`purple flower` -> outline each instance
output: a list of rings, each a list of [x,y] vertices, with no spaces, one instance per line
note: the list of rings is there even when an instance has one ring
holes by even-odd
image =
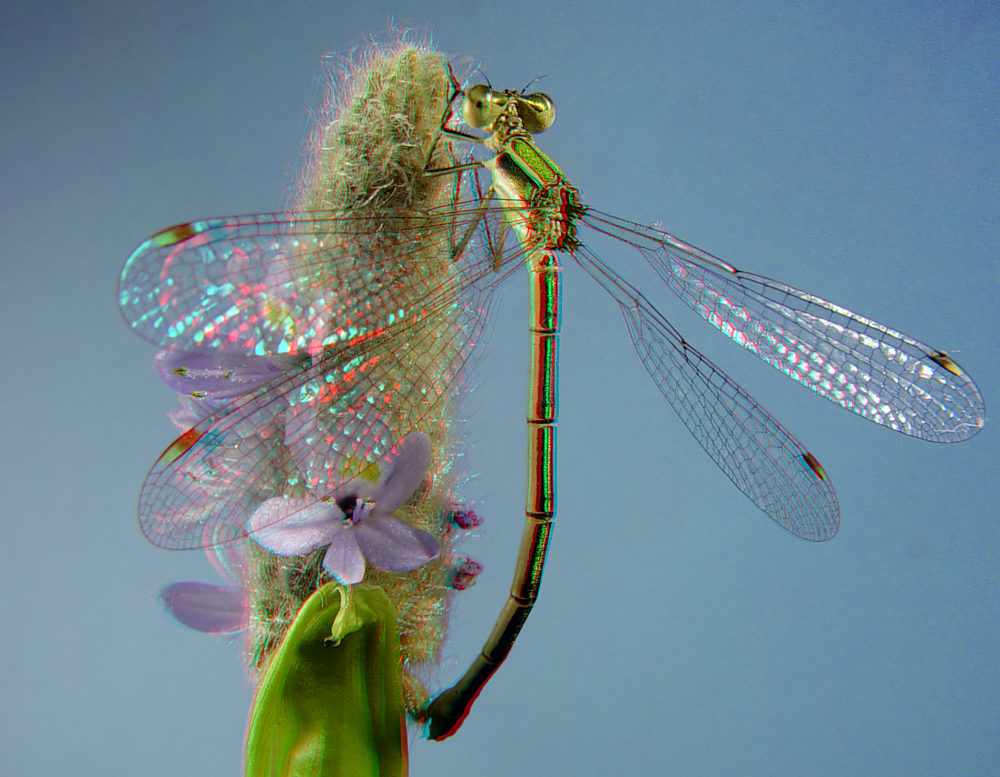
[[[157,593],[157,597],[164,608],[176,621],[192,629],[211,634],[229,634],[241,631],[247,627],[250,617],[250,602],[243,584],[221,586],[198,582],[175,582],[162,587]],[[247,563],[245,548],[234,545],[225,545],[208,551],[209,559],[226,581],[234,584],[244,577]]]
[[[301,555],[324,546],[329,546],[323,562],[325,568],[343,584],[358,583],[364,578],[366,560],[381,569],[400,572],[413,570],[435,559],[441,550],[432,535],[409,525],[391,514],[406,503],[423,481],[431,459],[431,444],[426,434],[414,431],[400,443],[401,451],[376,483],[358,477],[327,493],[320,493],[321,485],[317,490],[317,496],[309,498],[281,497],[266,500],[249,518],[250,534],[255,541],[279,555]]]
[[[166,348],[155,355],[154,367],[162,379],[177,392],[201,399],[207,399],[215,402],[232,400],[250,392],[272,379],[284,373],[304,360],[304,356],[253,356],[238,354],[219,353],[206,356]]]
[[[244,589],[234,586],[220,586],[197,582],[176,582],[163,587],[157,594],[160,602],[175,620],[188,627],[203,632],[213,634],[233,633],[245,629],[249,619],[249,601]]]
[[[163,380],[179,394],[181,408],[168,412],[168,418],[180,431],[186,431],[241,396],[246,394],[304,361],[304,356],[271,356],[263,357],[221,353],[205,356],[168,348],[157,353],[154,359],[154,368]]]

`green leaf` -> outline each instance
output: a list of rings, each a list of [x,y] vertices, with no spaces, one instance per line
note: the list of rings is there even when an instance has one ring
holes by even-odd
[[[247,733],[246,777],[404,777],[408,772],[406,735],[400,676],[396,613],[382,588],[348,589],[332,581],[315,592],[303,605],[266,670],[256,696]]]

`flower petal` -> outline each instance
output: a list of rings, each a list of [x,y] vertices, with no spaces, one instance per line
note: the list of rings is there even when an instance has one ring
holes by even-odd
[[[219,586],[195,582],[177,582],[163,587],[159,592],[158,596],[162,604],[173,617],[182,624],[199,631],[214,634],[234,632],[246,628],[249,616],[249,602],[242,588],[227,586]]]
[[[209,398],[213,400],[230,399],[243,395],[289,369],[294,364],[292,360],[273,357],[218,353],[207,356],[188,353],[172,349],[165,349],[157,354],[154,360],[154,367],[165,382],[180,393]]]
[[[332,494],[339,498],[352,495],[358,500],[370,501],[374,499],[374,495],[378,493],[378,485],[364,476],[356,476],[349,479],[335,489]]]
[[[380,569],[399,572],[413,570],[427,563],[437,557],[440,551],[439,545],[433,536],[426,532],[415,528],[394,516],[382,514],[374,514],[356,525],[355,530],[357,541],[367,560]]]
[[[323,566],[343,584],[352,584],[360,582],[364,578],[365,568],[365,559],[357,540],[355,530],[348,529],[339,533],[333,538],[324,558]]]
[[[279,497],[267,500],[256,509],[250,518],[249,524],[251,537],[261,545],[280,555],[301,555],[329,543],[333,537],[343,531],[341,523],[343,515],[334,505],[319,500],[306,498]]]
[[[379,512],[387,514],[394,512],[408,500],[420,485],[426,474],[431,458],[431,445],[429,437],[421,432],[413,432],[406,436],[401,443],[402,451],[392,464],[391,474],[373,498],[379,504]]]

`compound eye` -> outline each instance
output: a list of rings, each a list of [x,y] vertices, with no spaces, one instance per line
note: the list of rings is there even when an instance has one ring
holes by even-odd
[[[555,117],[555,108],[553,100],[547,95],[543,93],[534,93],[525,95],[520,95],[518,99],[517,110],[525,130],[531,134],[537,134],[548,128],[553,124]]]
[[[467,91],[463,103],[462,113],[464,122],[469,126],[478,129],[486,128],[495,119],[496,107],[493,90],[485,85],[476,85]]]

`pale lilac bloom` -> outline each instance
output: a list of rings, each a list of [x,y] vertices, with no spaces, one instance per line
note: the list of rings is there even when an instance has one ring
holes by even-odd
[[[167,384],[179,393],[181,408],[168,412],[168,418],[181,431],[188,430],[238,397],[246,394],[302,362],[305,356],[248,356],[240,354],[217,353],[206,356],[166,348],[154,356],[154,369]]]
[[[229,585],[223,586],[197,582],[175,582],[162,587],[157,594],[159,601],[171,616],[181,624],[199,631],[212,634],[230,634],[244,630],[248,626],[250,615],[250,601],[243,585]],[[245,548],[233,545],[210,549],[207,555],[222,577],[232,584],[244,576],[247,562]]]
[[[163,587],[158,593],[161,603],[173,618],[184,625],[199,631],[212,634],[233,633],[245,629],[249,619],[249,602],[246,592],[241,588],[233,586],[222,586],[196,582],[176,582]]]
[[[234,353],[214,353],[210,355],[199,355],[173,349],[166,349],[157,353],[154,359],[154,367],[162,379],[177,392],[197,398],[214,401],[231,400],[248,393],[305,360],[303,356],[251,356]]]
[[[356,478],[332,490],[322,486],[315,490],[316,496],[309,498],[283,497],[268,499],[251,515],[249,523],[251,538],[278,555],[301,555],[328,545],[323,566],[343,584],[358,583],[364,578],[366,560],[381,569],[399,572],[413,570],[435,559],[441,550],[432,535],[409,525],[391,514],[406,503],[423,481],[431,459],[431,444],[426,434],[414,431],[402,441],[400,454],[388,467],[377,482]]]

